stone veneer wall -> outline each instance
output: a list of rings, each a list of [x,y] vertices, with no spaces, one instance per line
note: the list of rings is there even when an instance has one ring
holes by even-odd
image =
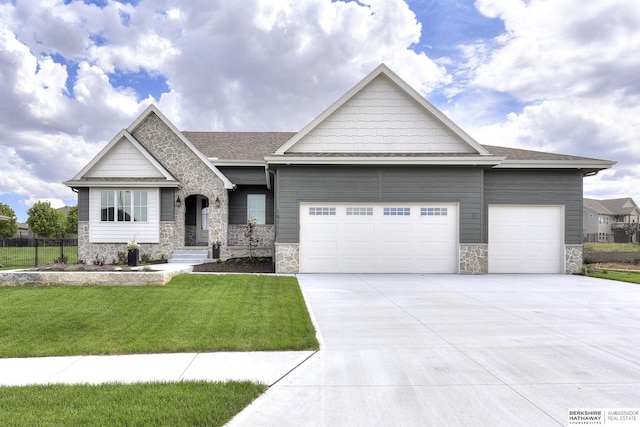
[[[249,257],[250,253],[248,247],[244,246],[228,246],[222,248],[221,253],[221,259],[225,260],[230,258]],[[257,247],[253,249],[253,257],[273,257],[273,247]]]
[[[272,247],[275,235],[275,226],[271,224],[261,224],[254,227],[254,239],[258,247]],[[245,236],[246,225],[240,225],[234,224],[228,226],[228,246],[248,246],[248,237]]]
[[[133,134],[134,138],[181,183],[181,188],[177,189],[175,196],[184,200],[191,195],[200,194],[212,200],[220,198],[221,208],[210,210],[209,242],[220,241],[223,247],[227,245],[228,199],[228,194],[221,179],[155,114],[150,114],[136,129]],[[153,259],[158,259],[163,255],[168,258],[174,250],[185,246],[185,203],[175,209],[175,221],[161,222],[159,244],[141,244],[141,255],[147,254]],[[117,257],[117,253],[125,250],[127,241],[120,244],[97,244],[89,242],[88,222],[79,222],[79,259],[92,264],[98,257],[109,263]]]
[[[459,258],[460,266],[459,270],[460,274],[487,274],[488,270],[488,244],[474,244],[462,243],[460,245]]]
[[[89,243],[89,223],[85,221],[80,221],[78,225],[78,260],[83,261],[88,264],[94,264],[98,261],[110,264],[115,260],[116,262],[118,252],[126,253],[126,249],[127,243]],[[177,227],[177,223],[173,222],[160,222],[160,242],[157,244],[140,244],[140,256],[147,255],[152,260],[160,260],[163,256],[167,260],[175,248],[181,247],[182,243],[181,233]]]
[[[578,244],[576,245],[565,245],[565,270],[566,274],[573,274],[582,272],[583,254],[583,244]]]
[[[225,259],[237,257],[247,257],[250,255],[248,245],[248,237],[245,236],[246,225],[233,224],[228,226],[228,245],[221,250],[221,258]],[[275,226],[271,224],[260,224],[255,226],[254,231],[254,237],[256,245],[253,251],[253,255],[257,257],[274,257],[273,243],[275,236]]]
[[[218,197],[220,201],[220,208],[210,209],[209,226],[209,242],[220,241],[222,246],[227,246],[228,200],[228,195],[223,183],[210,167],[206,164],[190,149],[183,143],[181,139],[154,114],[150,114],[147,118],[132,134],[183,186],[176,192],[176,196],[184,200],[191,195],[200,194],[212,201]],[[180,224],[182,235],[184,234],[185,202],[181,207],[176,209],[176,222]],[[183,246],[185,242],[181,242],[175,249]]]
[[[275,269],[276,273],[299,273],[299,243],[275,243]]]

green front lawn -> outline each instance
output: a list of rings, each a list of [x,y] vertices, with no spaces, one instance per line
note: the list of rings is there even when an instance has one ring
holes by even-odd
[[[68,286],[0,288],[0,357],[14,357],[68,355],[217,351],[267,351],[317,349],[319,345],[296,278],[273,276],[184,274],[176,277],[165,286],[129,287],[118,286],[98,287],[74,287]]]
[[[266,390],[266,386],[247,382],[210,383],[205,382],[180,382],[176,383],[119,384],[87,385],[55,385],[0,388],[0,426],[89,426],[93,425],[114,426],[221,426],[228,422],[231,418]]]
[[[585,243],[583,246],[584,250],[598,252],[640,252],[640,245],[632,243]]]
[[[609,271],[601,270],[603,271],[588,271],[588,276],[593,277],[612,280],[627,282],[631,283],[640,284],[640,273],[629,272],[625,272]]]

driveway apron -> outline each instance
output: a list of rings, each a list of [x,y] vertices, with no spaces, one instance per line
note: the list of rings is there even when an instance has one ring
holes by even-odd
[[[353,275],[299,275],[298,279],[319,332],[322,349],[278,382],[231,422],[231,426],[425,426],[548,426],[567,425],[569,408],[640,408],[640,286],[578,276],[552,275]]]

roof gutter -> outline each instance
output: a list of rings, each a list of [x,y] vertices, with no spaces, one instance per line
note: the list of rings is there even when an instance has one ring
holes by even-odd
[[[179,188],[182,186],[177,181],[167,182],[144,182],[120,180],[121,181],[93,181],[71,180],[63,182],[63,184],[69,187],[76,188],[92,187],[101,188],[119,187],[152,188],[156,188],[160,187],[167,188]]]
[[[297,164],[304,165],[316,164],[333,165],[432,165],[457,166],[495,166],[504,161],[505,157],[501,156],[461,157],[403,157],[369,156],[337,157],[273,156],[265,157],[266,164],[283,165]]]

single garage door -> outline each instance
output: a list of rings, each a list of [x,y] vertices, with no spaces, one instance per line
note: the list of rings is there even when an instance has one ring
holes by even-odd
[[[302,203],[300,207],[300,272],[308,273],[456,273],[458,269],[458,208],[456,204],[404,204],[400,203],[384,204],[308,203]]]
[[[489,273],[562,273],[564,269],[564,210],[562,206],[500,206],[494,205],[488,207],[488,267]]]

